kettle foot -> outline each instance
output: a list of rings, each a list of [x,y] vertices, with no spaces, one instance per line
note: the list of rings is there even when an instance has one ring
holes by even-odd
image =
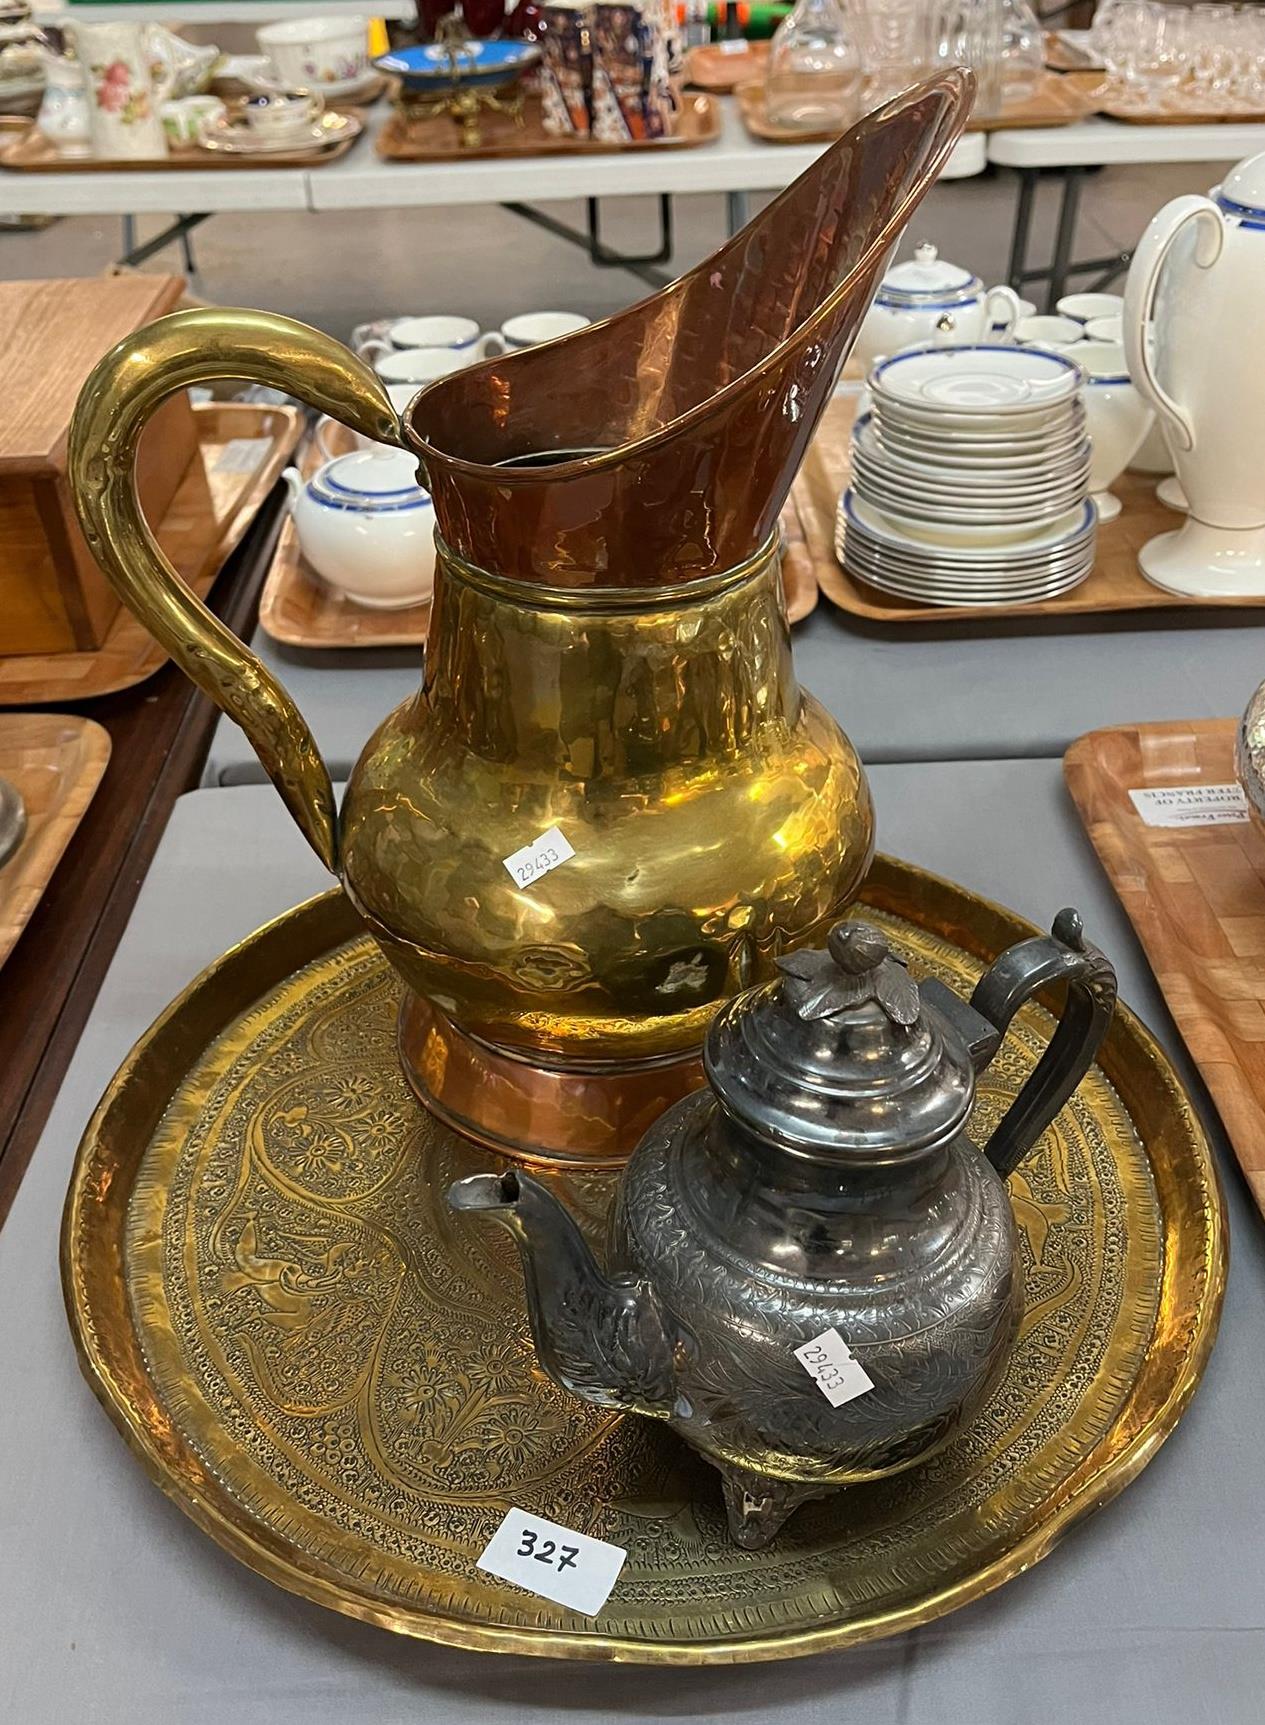
[[[407,988],[402,999],[398,1028],[399,1051],[405,1076],[422,1104],[453,1130],[511,1159],[530,1164],[581,1163],[591,1167],[618,1167],[624,1164],[649,1126],[670,1106],[704,1084],[701,1054],[693,1051],[674,1059],[585,1068],[539,1065],[463,1032],[451,1019]]]
[[[792,1513],[805,1502],[827,1494],[819,1484],[788,1481],[735,1467],[721,1467],[721,1473],[730,1533],[735,1543],[744,1549],[759,1550],[769,1545]]]

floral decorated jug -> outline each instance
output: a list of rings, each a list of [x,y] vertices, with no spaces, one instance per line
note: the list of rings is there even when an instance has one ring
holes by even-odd
[[[148,26],[125,22],[74,24],[75,49],[86,74],[89,97],[89,126],[93,153],[98,159],[115,161],[156,159],[167,155],[167,143],[159,112],[161,103],[169,97],[175,82],[172,64],[160,55],[155,57]]]

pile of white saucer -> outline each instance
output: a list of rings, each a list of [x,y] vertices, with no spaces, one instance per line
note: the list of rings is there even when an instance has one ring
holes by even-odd
[[[1090,458],[1080,367],[1064,354],[1046,350],[984,344],[907,349],[877,364],[868,378],[870,405],[853,430],[852,485],[841,498],[836,539],[838,556],[850,573],[886,593],[938,606],[1030,604],[1066,592],[1085,579],[1093,566],[1096,514],[1086,495]]]

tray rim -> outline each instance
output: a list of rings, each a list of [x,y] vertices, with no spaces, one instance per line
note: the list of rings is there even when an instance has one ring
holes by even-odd
[[[330,107],[354,123],[350,134],[332,144],[259,156],[246,156],[208,150],[197,154],[194,147],[161,157],[126,160],[92,157],[55,157],[32,161],[19,159],[35,133],[33,120],[20,132],[15,128],[5,128],[0,135],[11,134],[9,143],[0,142],[0,172],[20,174],[93,173],[169,173],[256,170],[263,168],[308,170],[345,157],[365,131],[365,122],[358,112],[346,112],[336,103]]]
[[[1204,1063],[1188,1039],[1186,1025],[1192,1009],[1172,999],[1166,976],[1177,974],[1186,982],[1198,973],[1195,962],[1184,964],[1178,972],[1171,962],[1160,965],[1161,953],[1151,954],[1156,928],[1146,930],[1135,921],[1132,905],[1135,894],[1127,890],[1127,872],[1116,865],[1110,847],[1103,843],[1104,820],[1095,812],[1084,781],[1093,775],[1100,786],[1107,777],[1101,765],[1104,739],[1116,737],[1144,739],[1149,736],[1224,732],[1228,747],[1227,775],[1234,778],[1234,741],[1241,722],[1236,718],[1217,718],[1138,721],[1098,727],[1075,738],[1063,754],[1062,769],[1067,794],[1098,861],[1154,973],[1159,988],[1188,1053],[1216,1109],[1241,1175],[1258,1210],[1265,1212],[1265,1191],[1262,1187],[1262,1171],[1251,1164],[1241,1128],[1236,1132],[1230,1116],[1221,1109],[1221,1096],[1225,1086],[1214,1062]],[[1120,781],[1110,779],[1112,810],[1143,823],[1115,793]],[[1156,842],[1170,842],[1180,837],[1180,830],[1155,828]],[[1118,816],[1109,823],[1113,837],[1123,836]],[[1154,874],[1154,858],[1149,857],[1144,884],[1149,884]],[[1237,1043],[1238,1039],[1221,1024],[1222,1033]],[[1173,925],[1171,916],[1161,918],[1166,927]],[[1202,829],[1191,828],[1192,838]]]
[[[95,1188],[90,1177],[97,1144],[117,1135],[135,1140],[138,1123],[118,1118],[134,1085],[158,1119],[171,1089],[161,1073],[166,1041],[188,1047],[189,1019],[201,1009],[201,1048],[285,975],[365,930],[338,887],[285,911],[230,948],[190,982],[136,1042],[98,1102],[77,1149],[60,1225],[60,1272],[68,1320],[81,1370],[116,1428],[153,1482],[223,1549],[288,1592],[346,1615],[411,1637],[470,1650],[579,1660],[681,1666],[762,1662],[837,1650],[921,1626],[991,1592],[1044,1558],[1072,1526],[1111,1499],[1141,1472],[1177,1424],[1195,1392],[1215,1342],[1226,1281],[1228,1246],[1223,1194],[1207,1132],[1170,1059],[1135,1013],[1121,1004],[1098,1063],[1110,1080],[1127,1040],[1178,1116],[1191,1152],[1183,1203],[1165,1205],[1165,1290],[1174,1271],[1171,1247],[1196,1206],[1203,1220],[1201,1254],[1183,1278],[1199,1290],[1189,1311],[1175,1311],[1161,1298],[1152,1342],[1124,1406],[1139,1399],[1139,1386],[1160,1357],[1153,1338],[1163,1328],[1184,1338],[1175,1370],[1167,1372],[1158,1403],[1134,1424],[1120,1452],[1095,1467],[1092,1453],[1067,1481],[1049,1514],[991,1562],[899,1606],[836,1623],[716,1642],[654,1640],[488,1625],[368,1600],[340,1580],[294,1566],[260,1530],[243,1527],[163,1457],[172,1435],[152,1433],[126,1395],[97,1327],[79,1247],[92,1207],[105,1207],[113,1180]],[[984,961],[1011,941],[1042,932],[1030,921],[949,879],[879,854],[857,900],[910,918]],[[976,923],[969,941],[958,925],[926,915],[928,900],[969,906]],[[1148,1156],[1163,1179],[1179,1179],[1164,1158],[1157,1160],[1148,1145]],[[235,984],[233,997],[208,1010],[221,982]],[[111,1291],[128,1304],[120,1276]],[[1141,1134],[1135,1110],[1120,1096]],[[304,944],[302,958],[289,949]]]
[[[21,732],[60,729],[59,758],[59,800],[48,813],[49,825],[55,821],[60,829],[50,834],[46,828],[32,836],[29,828],[3,867],[10,875],[3,883],[6,901],[0,908],[0,969],[6,963],[43,898],[98,789],[109,764],[113,743],[110,733],[100,723],[84,715],[42,709],[28,710],[0,708],[0,767],[11,776],[14,770],[3,758],[17,732],[17,748],[22,746]],[[20,893],[34,890],[34,898],[24,913],[17,916],[8,908]]]

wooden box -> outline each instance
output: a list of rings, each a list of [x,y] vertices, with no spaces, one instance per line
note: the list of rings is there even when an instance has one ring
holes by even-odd
[[[0,281],[0,584],[0,655],[89,650],[100,646],[120,604],[82,539],[70,495],[66,472],[69,425],[79,391],[97,360],[118,340],[177,306],[184,284],[180,277],[135,275],[110,279]],[[196,423],[186,392],[165,402],[141,439],[137,470],[141,502],[150,521],[161,518],[197,451]]]

